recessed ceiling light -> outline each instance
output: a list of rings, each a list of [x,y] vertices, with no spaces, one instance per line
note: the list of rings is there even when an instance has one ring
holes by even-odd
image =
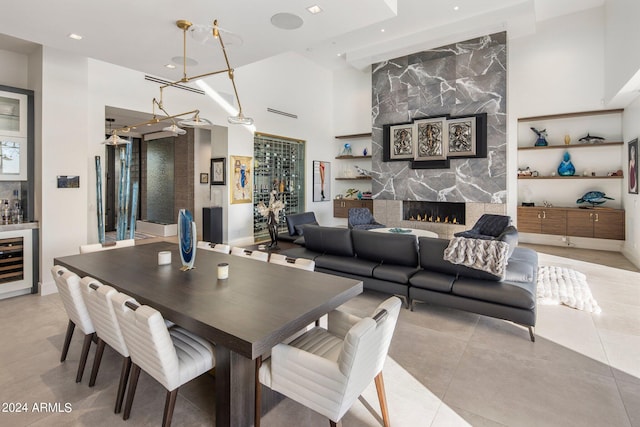
[[[454,6],[453,9],[454,11],[458,11],[459,10],[459,6]]]
[[[340,57],[342,56],[342,53],[338,53],[337,56]]]
[[[72,33],[67,36],[70,38],[76,40],[82,40],[83,38],[84,37],[78,34]]]
[[[379,31],[384,32],[385,32],[385,29],[384,28]]]
[[[323,11],[318,5],[314,5],[307,7],[307,9],[311,14],[315,14],[319,13]]]
[[[176,67],[176,65],[172,64],[165,64],[165,67],[169,69],[175,69]]]

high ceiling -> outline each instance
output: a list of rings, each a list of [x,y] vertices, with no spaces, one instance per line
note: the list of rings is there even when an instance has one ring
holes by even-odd
[[[0,33],[24,40],[76,53],[154,75],[176,80],[182,76],[182,62],[178,61],[177,68],[172,70],[164,66],[183,54],[182,32],[174,23],[181,18],[197,24],[210,25],[216,18],[223,31],[223,39],[227,44],[232,67],[238,67],[287,51],[298,52],[329,68],[337,68],[349,65],[362,68],[371,63],[404,55],[406,50],[434,47],[466,37],[485,34],[489,31],[509,30],[510,37],[534,31],[537,21],[601,5],[605,0],[318,0],[221,1],[201,0],[111,0],[107,1],[67,0],[54,1],[24,0],[16,1],[0,0],[4,5],[0,21]],[[188,74],[193,75],[219,68],[224,64],[219,50],[187,36],[187,56],[196,60],[199,65],[188,67]],[[279,12],[298,15],[303,21],[301,28],[290,30],[276,28],[270,19]],[[324,11],[313,15],[305,9],[315,3]],[[84,38],[79,41],[68,38],[69,33],[81,34]],[[0,48],[6,48],[6,41],[0,41]]]
[[[107,1],[67,0],[52,1],[30,0],[0,0],[3,10],[0,21],[0,49],[27,53],[39,44],[93,58],[174,81],[182,78],[183,32],[176,25],[176,21],[183,19],[205,28],[218,20],[232,67],[236,68],[285,52],[297,52],[325,67],[335,69],[351,66],[361,70],[373,63],[493,32],[507,30],[510,38],[533,33],[538,21],[602,5],[604,0],[278,0],[244,0],[222,1],[200,0],[111,0]],[[198,63],[187,67],[187,75],[192,76],[224,68],[224,61],[221,53],[212,40],[202,43],[188,33],[186,40],[186,56]],[[302,25],[296,29],[281,29],[272,24],[272,17],[280,12],[301,17]],[[313,15],[306,8],[315,4],[323,10]],[[83,40],[74,40],[68,37],[72,33],[81,35]],[[175,64],[175,69],[166,68],[166,64]],[[285,25],[294,21],[284,19]]]

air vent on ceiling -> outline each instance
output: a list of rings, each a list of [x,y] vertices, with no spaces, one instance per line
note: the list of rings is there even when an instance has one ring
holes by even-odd
[[[172,85],[172,87],[192,92],[203,95],[205,94],[204,91],[199,89],[187,86],[180,84],[174,84],[176,85]],[[145,75],[145,80],[164,85],[171,85],[173,82],[147,75]]]
[[[276,110],[271,108],[267,108],[267,111],[275,114],[279,114],[284,116],[296,119],[298,118],[298,116],[294,114],[285,112],[278,110]]]

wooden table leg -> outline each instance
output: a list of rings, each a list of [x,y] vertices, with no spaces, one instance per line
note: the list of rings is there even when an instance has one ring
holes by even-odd
[[[215,349],[216,355],[216,376],[215,380],[216,394],[216,426],[235,426],[239,427],[250,426],[254,423],[254,383],[255,379],[254,374],[255,362],[220,345],[216,345]]]

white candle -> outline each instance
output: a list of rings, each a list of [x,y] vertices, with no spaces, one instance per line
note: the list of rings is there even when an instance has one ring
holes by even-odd
[[[229,275],[229,264],[227,263],[219,263],[217,269],[217,275],[218,279],[227,279]]]
[[[159,252],[158,253],[158,265],[166,265],[171,264],[171,252],[169,251],[161,251]]]

